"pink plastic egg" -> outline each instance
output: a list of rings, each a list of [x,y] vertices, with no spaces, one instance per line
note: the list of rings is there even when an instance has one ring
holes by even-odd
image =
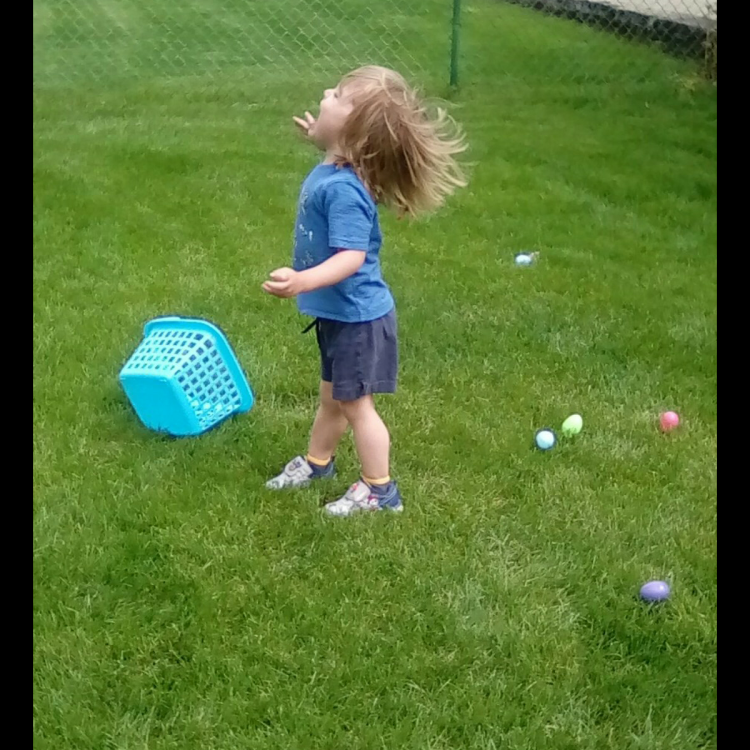
[[[680,419],[677,413],[673,411],[664,412],[660,417],[660,427],[663,432],[669,432],[678,427],[680,423]]]

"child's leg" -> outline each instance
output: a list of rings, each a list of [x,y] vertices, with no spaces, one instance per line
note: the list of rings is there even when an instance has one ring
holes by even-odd
[[[356,400],[341,402],[341,407],[353,429],[354,438],[362,469],[362,480],[352,485],[343,497],[326,505],[324,510],[331,516],[348,516],[361,511],[375,511],[379,510],[402,511],[404,506],[401,495],[396,483],[389,476],[389,464],[390,438],[388,430],[376,410],[372,396],[368,395]]]
[[[352,427],[355,443],[360,460],[362,481],[354,482],[343,497],[324,506],[327,514],[335,516],[348,516],[358,512],[384,510],[403,511],[403,503],[397,484],[391,480],[389,463],[390,443],[389,432],[376,410],[372,393],[395,393],[398,365],[397,324],[394,310],[384,316],[366,323],[350,324],[339,324],[332,342],[332,396],[340,402],[342,411]]]
[[[369,484],[376,485],[385,485],[390,481],[389,468],[390,436],[387,428],[377,412],[372,395],[368,395],[356,400],[340,402],[342,412],[346,419],[352,427],[354,439],[361,465],[363,479]]]
[[[348,421],[340,403],[332,398],[332,383],[321,380],[320,387],[320,401],[310,438],[307,460],[312,464],[324,466],[329,463],[340,441],[348,427]]]

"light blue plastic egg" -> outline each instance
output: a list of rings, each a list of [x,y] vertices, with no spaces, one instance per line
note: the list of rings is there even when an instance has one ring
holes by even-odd
[[[556,442],[556,437],[554,433],[551,429],[542,429],[537,432],[535,436],[535,444],[539,449],[544,451],[549,450],[555,446]]]

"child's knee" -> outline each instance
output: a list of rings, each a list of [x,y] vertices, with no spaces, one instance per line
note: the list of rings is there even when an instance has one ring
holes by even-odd
[[[341,402],[334,400],[332,393],[332,383],[321,380],[319,393],[320,395],[320,403],[323,408],[332,411],[341,412]]]
[[[374,411],[374,402],[371,395],[367,395],[358,399],[350,401],[343,401],[337,402],[345,415],[350,422],[355,421],[365,416]]]

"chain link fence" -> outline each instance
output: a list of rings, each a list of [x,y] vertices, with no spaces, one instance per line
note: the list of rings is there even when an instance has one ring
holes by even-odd
[[[619,36],[645,43],[654,43],[669,54],[706,61],[715,50],[717,23],[717,0],[606,0],[602,2],[592,2],[588,0],[506,0],[511,3],[528,7],[556,17],[570,19]]]
[[[383,60],[415,74],[428,68],[432,62],[418,41],[423,35],[434,33],[446,0],[256,0],[46,0],[34,0],[34,74],[36,86],[105,82],[168,77],[239,75],[249,77],[282,75],[297,76],[312,72],[328,74],[368,60]],[[441,31],[447,45],[447,25]]]
[[[75,85],[90,86],[137,81],[191,77],[210,81],[232,80],[271,80],[280,76],[292,81],[305,74],[335,75],[355,65],[372,62],[389,65],[436,85],[447,82],[469,84],[483,74],[543,77],[548,83],[593,74],[604,80],[626,74],[620,64],[629,56],[627,45],[650,46],[657,53],[692,59],[705,66],[710,59],[715,76],[717,0],[606,0],[595,2],[581,0],[179,0],[34,0],[34,82],[36,91]]]
[[[455,36],[451,82],[470,85],[475,78],[498,75],[528,82],[536,87],[593,81],[604,83],[631,83],[651,80],[655,77],[689,71],[716,80],[717,0],[532,0],[460,0],[460,27]]]

